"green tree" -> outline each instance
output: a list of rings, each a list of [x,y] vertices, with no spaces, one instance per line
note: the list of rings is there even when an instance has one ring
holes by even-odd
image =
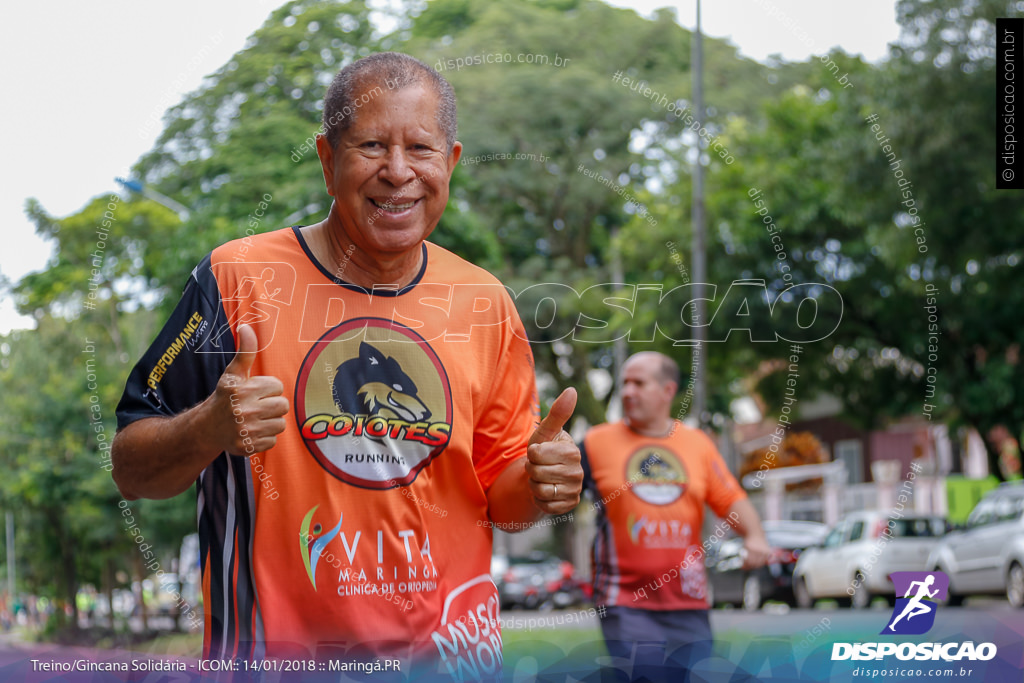
[[[994,118],[994,19],[1013,11],[1012,3],[902,2],[898,8],[905,35],[886,63],[876,68],[837,52],[829,57],[854,85],[845,88],[823,64],[776,102],[764,103],[757,116],[732,122],[728,131],[737,162],[729,167],[713,166],[709,182],[712,237],[711,272],[764,280],[772,295],[787,285],[764,221],[770,220],[781,235],[792,282],[820,282],[834,287],[843,297],[841,325],[825,341],[804,347],[799,381],[802,397],[825,391],[843,400],[845,416],[868,428],[910,414],[975,427],[983,436],[1000,424],[1018,436],[1022,429],[1020,346],[1023,336],[1016,317],[1024,203],[1013,193],[994,190],[994,143],[990,123]],[[787,354],[783,345],[743,343],[739,349],[725,344],[726,355],[748,373]],[[758,389],[779,407],[785,374],[764,373]],[[784,324],[760,306],[750,320],[753,327]],[[996,450],[987,442],[991,471],[999,472]],[[935,308],[928,309],[928,291],[936,292]],[[624,236],[624,243],[636,244],[636,234]],[[638,264],[651,255],[640,251]]]
[[[466,145],[452,191],[498,239],[506,265],[497,272],[516,293],[534,286],[516,302],[530,332],[539,372],[580,389],[581,403],[577,411],[591,422],[603,420],[606,401],[591,394],[586,378],[593,368],[611,366],[610,346],[592,343],[554,343],[582,310],[575,292],[612,279],[613,236],[644,210],[631,202],[647,183],[664,185],[685,169],[684,118],[690,92],[690,32],[679,26],[670,10],[661,11],[650,21],[633,12],[586,0],[493,3],[480,0],[434,0],[413,22],[408,50],[442,72],[457,90],[460,110],[460,139]],[[754,113],[757,102],[784,87],[770,81],[768,68],[740,57],[725,41],[707,39],[707,68],[718,89],[704,124],[719,131],[729,116]],[[545,294],[555,297],[558,323],[546,329],[531,323]],[[655,250],[666,240],[654,237],[641,219],[632,238]],[[678,241],[683,228],[677,223],[658,228],[658,232]],[[628,282],[649,282],[649,275]]]
[[[943,412],[957,423],[973,426],[986,438],[991,471],[1002,477],[995,446],[987,437],[992,428],[1002,424],[1019,440],[1024,430],[1024,371],[1018,358],[1024,334],[1016,315],[1021,301],[1021,258],[1024,254],[1024,205],[1019,192],[995,190],[995,142],[991,122],[996,119],[995,18],[1020,15],[1019,3],[991,0],[976,2],[947,0],[934,3],[900,1],[896,10],[904,31],[902,45],[893,51],[891,67],[883,81],[885,130],[900,146],[906,177],[911,179],[928,247],[908,268],[908,276],[921,275],[915,282],[914,338],[901,347],[916,364],[936,367],[939,404],[950,407]],[[941,336],[937,361],[930,361],[920,281],[932,282],[938,288],[938,313]],[[876,151],[875,165],[886,178],[885,198],[897,197],[890,170]],[[909,241],[911,229],[902,213],[894,218]],[[919,123],[928,120],[927,131]]]
[[[168,234],[169,248],[153,258],[159,286],[177,293],[195,264],[217,245],[246,235],[314,221],[326,214],[329,204],[312,138],[319,132],[323,94],[341,65],[384,47],[369,19],[370,11],[364,2],[322,2],[318,0],[297,0],[275,10],[240,51],[165,116],[165,128],[152,151],[142,157],[133,170],[135,176],[188,207],[191,215]],[[167,306],[172,306],[176,297],[168,297]]]
[[[19,551],[28,590],[52,596],[76,609],[74,596],[83,581],[104,587],[109,602],[120,570],[127,570],[138,580],[144,579],[137,546],[124,522],[120,496],[110,477],[109,446],[115,430],[114,411],[131,364],[153,337],[158,320],[143,306],[151,300],[157,279],[154,256],[166,245],[164,230],[180,223],[174,213],[148,200],[128,202],[113,194],[94,198],[84,209],[64,219],[53,218],[34,199],[27,202],[27,212],[36,225],[37,233],[55,243],[54,255],[45,270],[27,275],[12,288],[20,310],[36,317],[37,329],[12,333],[0,348],[3,394],[0,398],[9,428],[0,436],[11,477],[0,483],[0,492],[6,503],[19,510]],[[175,556],[182,537],[194,528],[194,503],[184,496],[169,502],[144,502],[132,506],[142,531],[161,559]],[[77,617],[66,625],[77,628]]]
[[[76,593],[83,580],[100,584],[102,566],[116,556],[128,553],[131,543],[119,527],[116,491],[104,466],[110,459],[106,448],[113,433],[110,389],[117,383],[111,370],[116,352],[98,341],[93,327],[77,320],[72,323],[46,315],[39,317],[37,330],[12,332],[0,344],[0,408],[5,416],[5,427],[0,433],[0,458],[8,475],[0,482],[0,495],[5,509],[15,511],[18,555],[23,589],[54,598],[60,608],[55,612],[59,625],[77,629]],[[70,605],[76,617],[65,622],[63,605]]]

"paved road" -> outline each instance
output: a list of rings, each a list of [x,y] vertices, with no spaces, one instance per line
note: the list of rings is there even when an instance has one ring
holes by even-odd
[[[716,632],[741,631],[758,635],[796,635],[820,625],[851,632],[879,633],[893,609],[880,600],[876,600],[869,609],[857,611],[846,608],[831,607],[826,603],[810,610],[792,609],[780,603],[771,603],[755,613],[748,613],[741,609],[719,608],[711,612],[712,627]],[[962,626],[975,627],[988,622],[1003,624],[1009,627],[1017,626],[1024,634],[1024,610],[1013,610],[1005,600],[974,598],[964,607],[941,607],[936,619],[936,630],[946,623],[946,631]],[[515,630],[565,627],[580,628],[599,628],[599,615],[593,607],[584,606],[568,610],[547,611],[509,610],[502,611],[502,627]]]
[[[837,630],[877,635],[884,627],[893,610],[881,600],[876,600],[869,609],[861,610],[824,606],[809,610],[792,609],[780,604],[770,604],[753,614],[739,609],[716,609],[711,612],[712,627],[719,632],[733,629],[762,635],[797,634],[813,628],[826,620],[825,625]],[[985,628],[985,624],[997,624],[1024,633],[1024,610],[1012,609],[1005,600],[976,598],[963,607],[939,607],[929,638],[944,633],[953,634],[960,628]]]

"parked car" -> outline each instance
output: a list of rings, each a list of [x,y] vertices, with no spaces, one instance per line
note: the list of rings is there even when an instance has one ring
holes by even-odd
[[[793,586],[797,605],[809,609],[817,599],[833,599],[857,609],[867,607],[876,596],[884,597],[895,605],[895,591],[888,574],[895,571],[927,571],[929,554],[940,542],[949,527],[942,516],[897,516],[878,511],[859,511],[843,518],[829,532],[820,546],[808,548],[799,558],[793,574]]]
[[[963,530],[951,531],[934,550],[928,561],[928,568],[946,573],[949,578],[949,603],[959,605],[968,594],[1005,594],[1010,604],[1016,607],[1024,606],[1024,502],[1024,484],[1016,483],[1002,485],[986,494],[971,512]]]
[[[735,604],[749,611],[754,611],[760,608],[765,601],[776,600],[795,606],[795,600],[792,589],[792,574],[798,558],[805,548],[821,543],[828,529],[826,525],[814,522],[784,521],[765,521],[763,525],[767,540],[773,550],[766,566],[751,570],[742,570],[744,555],[742,538],[732,537],[711,545],[705,557],[705,563],[708,575],[709,604]]]
[[[492,571],[499,593],[502,609],[516,608],[537,609],[562,608],[581,603],[585,598],[585,586],[577,579],[575,569],[571,563],[542,552],[536,552],[526,556],[492,559]]]

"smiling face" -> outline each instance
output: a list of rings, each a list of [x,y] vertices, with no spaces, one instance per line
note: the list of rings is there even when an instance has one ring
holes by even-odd
[[[355,246],[372,262],[383,263],[414,252],[437,224],[447,204],[449,180],[461,153],[461,143],[456,142],[449,154],[445,136],[437,120],[438,96],[425,84],[416,83],[396,90],[369,82],[364,84],[351,127],[341,133],[337,147],[333,149],[323,135],[317,137],[317,146],[328,192],[335,200],[334,210],[345,241]]]

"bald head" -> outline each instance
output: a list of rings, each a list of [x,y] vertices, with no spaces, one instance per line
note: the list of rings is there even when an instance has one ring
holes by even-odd
[[[670,382],[674,384],[677,390],[680,385],[681,376],[678,365],[673,359],[666,355],[659,352],[648,351],[644,352],[639,352],[629,357],[623,367],[624,371],[631,363],[637,362],[645,365],[649,365],[659,380],[664,383]]]
[[[393,90],[419,85],[432,89],[437,96],[438,103],[436,117],[439,125],[445,136],[450,154],[456,139],[457,116],[455,95],[451,85],[435,70],[423,62],[408,55],[394,52],[384,52],[370,55],[348,65],[340,70],[329,87],[324,101],[323,116],[323,130],[332,149],[337,148],[342,134],[352,126],[362,105],[387,88]]]
[[[669,357],[657,352],[642,352],[631,356],[622,367],[621,392],[624,416],[630,427],[639,433],[651,435],[661,435],[671,426],[671,406],[678,388],[680,375],[678,365]]]

